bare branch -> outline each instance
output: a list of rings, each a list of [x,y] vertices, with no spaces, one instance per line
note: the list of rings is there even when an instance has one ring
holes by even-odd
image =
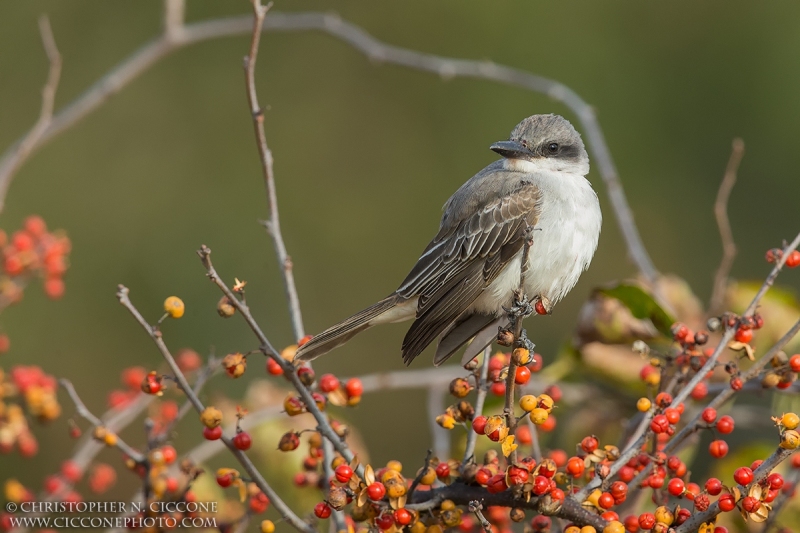
[[[62,60],[54,38],[48,17],[44,14],[39,20],[39,26],[43,45],[49,61],[49,70],[47,80],[42,90],[42,100],[39,118],[29,132],[17,143],[8,150],[0,160],[0,212],[4,206],[4,201],[13,176],[16,171],[37,147],[52,122],[55,96],[60,78],[62,66]]]
[[[564,84],[520,70],[490,62],[448,58],[427,54],[389,45],[376,39],[357,26],[343,21],[335,15],[311,13],[272,13],[264,22],[263,31],[301,31],[318,30],[344,41],[374,61],[396,64],[437,74],[445,78],[461,77],[483,79],[518,87],[549,96],[569,108],[580,120],[595,162],[598,167],[631,258],[642,275],[652,284],[658,273],[642,242],[610,152],[593,109],[576,93]],[[242,16],[194,23],[182,26],[182,31],[175,35],[158,37],[121,62],[79,97],[54,116],[52,122],[28,149],[16,156],[23,139],[11,146],[0,158],[0,210],[7,185],[13,174],[32,153],[52,138],[78,122],[155,63],[176,49],[211,39],[252,33],[252,17]]]
[[[179,387],[187,397],[198,413],[202,413],[205,407],[189,384],[163,340],[161,332],[155,327],[148,323],[132,303],[129,297],[129,288],[119,284],[117,295],[119,301],[134,317],[149,335],[156,345],[170,368]],[[316,533],[315,529],[297,516],[270,486],[246,454],[234,446],[230,438],[223,436],[220,439],[241,464],[248,475],[264,494],[268,497],[284,519],[296,529],[305,533]]]
[[[164,35],[166,39],[173,40],[179,40],[184,29],[185,9],[185,0],[165,0],[164,5]]]
[[[264,127],[264,113],[258,101],[255,79],[255,70],[261,32],[265,17],[272,3],[262,8],[260,0],[254,0],[254,20],[250,50],[244,61],[248,104],[251,112],[266,191],[269,210],[269,219],[263,223],[272,238],[275,250],[281,269],[295,339],[299,340],[305,335],[300,305],[293,274],[293,264],[285,246],[281,231],[273,166],[273,157],[267,143]]]
[[[210,258],[211,250],[204,244],[197,253],[207,271],[207,275],[229,299],[239,312],[260,342],[262,351],[280,365],[285,375],[298,392],[309,413],[313,415],[318,425],[318,430],[322,435],[330,440],[338,452],[349,462],[353,460],[353,454],[332,428],[327,419],[318,408],[310,392],[300,380],[293,366],[282,358],[278,352],[271,344],[250,312],[249,307],[235,295],[227,285],[221,279],[214,268]]]
[[[733,236],[727,211],[728,204],[730,195],[737,178],[737,174],[744,152],[744,141],[740,138],[735,138],[732,143],[732,149],[723,179],[720,185],[714,207],[714,212],[719,230],[723,248],[723,256],[715,275],[712,295],[710,300],[708,314],[714,316],[721,312],[724,300],[728,279],[737,251]]]
[[[489,360],[491,353],[491,344],[485,348],[478,378],[476,385],[477,393],[475,404],[475,417],[482,415],[488,386],[488,372]],[[462,461],[462,473],[469,460],[473,458],[475,447],[477,440],[477,433],[468,427],[467,437],[464,455]]]

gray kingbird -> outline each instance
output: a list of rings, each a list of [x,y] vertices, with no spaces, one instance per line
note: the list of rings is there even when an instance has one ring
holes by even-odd
[[[519,287],[521,263],[526,230],[534,228],[524,286],[525,294],[548,304],[548,310],[571,290],[588,267],[597,247],[602,219],[598,198],[585,176],[589,171],[589,159],[580,135],[567,120],[560,116],[550,114],[527,117],[514,128],[508,140],[494,143],[490,148],[503,157],[479,172],[460,187],[445,204],[439,230],[399,288],[389,296],[314,337],[297,350],[295,361],[310,361],[343,344],[357,334],[375,325],[415,319],[402,343],[403,360],[407,365],[438,337],[439,341],[433,363],[439,366],[472,338],[461,362],[465,364],[493,341],[499,328],[509,324],[504,308],[513,305],[513,291]]]

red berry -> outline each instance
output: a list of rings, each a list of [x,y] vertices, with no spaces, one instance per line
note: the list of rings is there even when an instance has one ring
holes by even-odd
[[[669,427],[669,422],[666,416],[661,414],[655,416],[651,422],[650,426],[651,430],[658,434],[666,432]]]
[[[531,372],[536,373],[542,369],[543,365],[543,356],[537,353],[532,354],[532,362],[528,366]]]
[[[599,444],[597,439],[593,436],[588,436],[583,438],[580,444],[582,449],[587,453],[591,453],[596,450]]]
[[[505,396],[506,386],[505,382],[500,381],[492,383],[491,388],[491,392],[496,396],[500,397]]]
[[[345,387],[348,397],[360,397],[363,393],[363,385],[360,379],[356,378],[350,378],[347,382]]]
[[[161,452],[163,457],[166,464],[172,464],[177,458],[177,451],[172,445],[166,445],[161,448]]]
[[[475,476],[475,481],[481,485],[486,485],[491,477],[491,472],[486,468],[482,468],[478,470]]]
[[[233,437],[232,441],[235,447],[240,450],[244,451],[248,450],[251,446],[252,440],[249,434],[244,431],[240,431]]]
[[[82,476],[82,471],[78,464],[71,460],[67,460],[62,463],[61,468],[61,474],[70,482],[74,484],[80,480]]]
[[[378,482],[373,482],[367,489],[367,493],[370,500],[374,501],[378,501],[382,500],[385,495],[386,491],[385,487],[382,483]]]
[[[670,424],[676,424],[679,422],[681,414],[676,408],[668,408],[663,412]]]
[[[744,343],[748,343],[752,340],[753,336],[753,331],[750,329],[744,329],[740,327],[735,333],[734,337],[736,341]]]
[[[450,468],[448,464],[444,462],[437,464],[435,471],[438,479],[443,480],[448,478],[450,474]]]
[[[472,427],[475,432],[480,435],[483,435],[488,418],[484,416],[480,415],[474,418],[472,422]]]
[[[222,435],[222,430],[221,426],[217,426],[212,428],[205,427],[203,431],[203,435],[205,439],[210,440],[218,440]]]
[[[315,505],[314,509],[314,513],[318,518],[322,519],[326,519],[331,516],[332,511],[331,507],[327,503],[323,502],[320,502]]]
[[[679,478],[672,478],[668,484],[667,491],[672,495],[677,497],[682,495],[685,489],[685,483]]]
[[[380,530],[387,530],[391,528],[394,524],[394,515],[390,512],[385,512],[379,516],[375,519],[375,523]]]
[[[715,496],[720,494],[723,486],[720,480],[716,478],[709,478],[705,484],[705,489],[710,495]]]
[[[268,357],[266,367],[269,374],[277,376],[283,374],[283,370],[279,363],[272,359]]]
[[[516,384],[521,385],[527,384],[529,380],[531,375],[531,371],[525,366],[519,366],[516,370],[515,376],[515,380],[514,380]]]
[[[347,464],[343,464],[338,466],[335,470],[335,476],[337,480],[341,483],[345,483],[349,482],[353,475],[353,471],[351,467]]]
[[[655,526],[656,522],[655,516],[651,513],[644,513],[639,516],[638,522],[640,527],[645,530],[650,530]]]
[[[733,494],[724,494],[718,499],[719,508],[724,512],[729,512],[735,508],[735,500]]]
[[[761,503],[758,499],[748,496],[742,499],[742,508],[747,512],[751,513],[756,511],[760,507]]]
[[[790,268],[794,268],[800,265],[800,251],[794,249],[788,256],[785,261],[785,265]]]
[[[47,230],[46,223],[40,216],[36,215],[30,215],[25,219],[24,223],[24,227],[27,232],[34,237],[39,238],[45,234]]]
[[[794,354],[789,360],[789,364],[792,371],[796,372],[800,372],[800,354]]]
[[[401,508],[394,511],[394,520],[398,525],[403,526],[410,524],[411,520],[413,519],[413,515],[405,508]]]
[[[339,388],[339,380],[332,374],[325,374],[320,377],[319,383],[319,387],[321,391],[326,393],[331,392]]]
[[[12,236],[12,245],[18,251],[27,251],[33,249],[34,245],[34,240],[30,233],[21,230],[16,232]]]
[[[603,492],[600,496],[598,500],[598,504],[601,508],[606,509],[611,508],[614,504],[614,499],[611,494],[607,492]]]
[[[233,481],[233,474],[228,473],[221,475],[216,476],[216,480],[219,486],[225,488],[229,487]]]
[[[504,474],[497,474],[492,476],[487,483],[487,489],[490,493],[494,494],[499,493],[505,491],[508,487]]]
[[[674,340],[679,342],[684,340],[690,332],[689,328],[685,325],[680,323],[674,323],[671,329],[673,336]]]
[[[767,478],[767,482],[769,483],[770,489],[777,490],[781,489],[784,485],[784,481],[783,476],[779,473],[771,473]]]
[[[540,475],[534,479],[533,489],[533,493],[539,496],[546,494],[550,489],[550,479],[544,476]]]
[[[721,458],[727,455],[729,447],[727,443],[723,440],[715,440],[710,443],[709,447],[709,451],[712,456],[716,458]]]
[[[716,420],[717,416],[717,412],[713,407],[708,407],[703,410],[701,417],[707,423],[712,423]]]
[[[65,291],[65,285],[62,279],[55,277],[50,277],[45,280],[44,286],[44,290],[47,297],[53,300],[60,299],[63,295]]]
[[[566,468],[568,474],[574,477],[579,477],[584,474],[585,468],[585,464],[583,459],[579,457],[573,457],[568,460]]]
[[[743,386],[743,382],[741,378],[737,376],[733,376],[730,381],[730,385],[733,390],[737,391],[741,390]]]
[[[734,427],[734,421],[732,417],[725,415],[718,420],[716,426],[717,430],[722,434],[729,434],[733,431]]]
[[[693,389],[690,395],[693,400],[699,401],[703,399],[707,396],[708,392],[708,388],[705,382],[699,382]]]
[[[750,468],[746,467],[741,467],[734,471],[734,480],[739,484],[745,486],[750,484],[753,480],[753,472]]]

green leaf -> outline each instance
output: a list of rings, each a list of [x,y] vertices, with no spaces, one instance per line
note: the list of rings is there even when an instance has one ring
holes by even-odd
[[[614,287],[598,289],[600,293],[620,301],[629,309],[635,318],[640,319],[649,319],[660,333],[668,337],[672,335],[670,329],[676,320],[658,304],[653,297],[639,286],[628,284],[620,284]]]

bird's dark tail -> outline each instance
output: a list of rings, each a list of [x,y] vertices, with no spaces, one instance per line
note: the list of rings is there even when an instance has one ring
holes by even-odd
[[[379,322],[373,322],[376,318],[390,310],[405,300],[396,294],[392,294],[386,298],[346,319],[342,322],[333,326],[316,336],[299,348],[293,361],[311,361],[321,356],[345,343],[360,332],[364,331]]]

